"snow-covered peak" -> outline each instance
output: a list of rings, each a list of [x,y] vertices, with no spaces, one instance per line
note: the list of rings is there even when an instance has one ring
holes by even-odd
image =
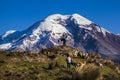
[[[40,34],[42,36],[46,36],[47,34],[47,32],[49,32],[53,34],[57,34],[53,37],[58,39],[60,37],[59,34],[67,33],[68,32],[66,28],[65,27],[67,24],[65,21],[70,17],[67,15],[56,14],[48,16],[45,20],[44,18],[44,21],[40,22],[37,28],[33,30],[32,34],[30,35],[31,37],[35,36],[36,37],[36,41],[33,42],[36,42],[41,39]]]
[[[59,33],[63,32],[61,33],[66,32],[65,29],[66,31],[65,26],[67,25],[65,21],[69,18],[69,15],[53,14],[55,15],[51,15],[46,18],[43,22],[41,22],[37,29],[33,32],[37,33],[35,32],[46,31],[51,31],[55,33]]]
[[[44,20],[49,21],[47,20],[52,21],[54,21],[52,22],[59,20],[57,21],[62,20],[60,21],[65,20],[71,17],[71,21],[73,18],[77,24],[84,25],[88,25],[92,23],[93,22],[89,20],[78,14],[66,15],[56,14],[54,14],[49,16]]]
[[[75,20],[77,24],[82,25],[90,25],[92,22],[89,20],[78,14],[74,14],[71,16],[73,17],[71,18]]]
[[[61,33],[66,32],[65,26],[69,23],[66,23],[66,21],[67,21],[71,22],[68,20],[74,20],[75,23],[79,25],[80,25],[81,28],[83,28],[91,30],[93,29],[90,27],[86,27],[83,25],[90,25],[92,22],[89,20],[85,18],[78,14],[66,15],[57,14],[53,14],[53,15],[48,16],[44,21],[40,23],[39,28],[38,30],[37,28],[37,33],[39,30],[46,31],[51,31],[55,33],[59,33],[63,32]]]
[[[58,14],[54,14],[49,16],[44,20],[48,20],[61,19],[65,19],[69,17],[71,15],[64,15]]]
[[[15,30],[10,30],[6,32],[2,37],[2,39],[15,32],[17,31]]]

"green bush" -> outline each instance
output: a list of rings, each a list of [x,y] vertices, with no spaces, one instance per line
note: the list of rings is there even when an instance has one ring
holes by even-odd
[[[57,67],[58,67],[58,63],[54,60],[55,61],[50,62],[48,66],[48,69],[53,69]]]

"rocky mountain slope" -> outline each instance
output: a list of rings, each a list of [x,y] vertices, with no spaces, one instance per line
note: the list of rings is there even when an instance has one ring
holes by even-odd
[[[20,32],[20,31],[11,30],[7,32],[0,37],[0,49],[3,50],[18,51],[16,50],[25,51],[38,51],[45,48],[49,48],[62,45],[62,41],[58,41],[61,37],[63,34],[67,35],[67,45],[86,52],[88,53],[91,52],[95,52],[100,54],[104,57],[108,57],[116,61],[120,61],[119,56],[120,58],[120,48],[119,50],[120,44],[120,37],[117,35],[111,33],[93,22],[85,18],[78,14],[68,15],[55,14],[49,16],[43,20],[41,21],[39,21],[34,24],[27,29],[23,31]]]

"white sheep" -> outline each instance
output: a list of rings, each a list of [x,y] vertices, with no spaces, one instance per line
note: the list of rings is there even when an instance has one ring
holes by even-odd
[[[99,65],[102,69],[103,68],[103,64],[101,63],[99,63]]]

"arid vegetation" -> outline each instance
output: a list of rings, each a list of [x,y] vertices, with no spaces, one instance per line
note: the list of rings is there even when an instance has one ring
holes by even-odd
[[[7,52],[1,51],[0,54],[0,80],[120,80],[120,66],[115,64],[114,62],[109,59],[102,59],[100,55],[98,54],[93,53],[89,53],[87,54],[83,52],[67,46],[60,46],[58,47],[51,48],[49,49],[45,49],[40,52],[35,53],[33,52],[19,52],[21,51],[13,52]],[[72,57],[72,61],[74,64],[70,67],[72,68],[67,68],[66,61],[66,55],[69,53]]]

